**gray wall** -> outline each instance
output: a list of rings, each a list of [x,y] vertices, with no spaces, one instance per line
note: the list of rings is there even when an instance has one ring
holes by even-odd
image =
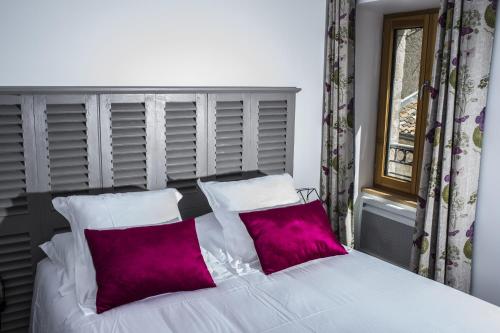
[[[493,61],[491,71],[490,83],[483,141],[480,182],[479,187],[477,212],[474,239],[472,290],[473,295],[487,300],[500,306],[500,215],[499,205],[500,167],[500,151],[499,147],[500,137],[499,127],[500,122],[500,10],[497,15],[497,23],[493,54]]]
[[[318,186],[319,181],[323,74],[325,0],[233,0],[187,1],[175,0],[111,0],[107,1],[93,0],[79,1],[53,0],[1,0],[0,5],[0,85],[118,85],[205,86],[295,86],[303,88],[297,97],[295,160],[295,179],[298,186]]]

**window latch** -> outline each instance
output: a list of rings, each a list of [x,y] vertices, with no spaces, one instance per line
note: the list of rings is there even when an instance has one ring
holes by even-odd
[[[419,95],[419,101],[422,101],[423,97],[424,89],[426,90],[427,89],[430,87],[430,82],[429,80],[425,80],[421,87],[420,86]]]

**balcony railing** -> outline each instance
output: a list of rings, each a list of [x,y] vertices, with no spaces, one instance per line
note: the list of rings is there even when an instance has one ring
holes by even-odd
[[[411,145],[399,144],[395,144],[393,143],[389,145],[389,162],[393,162],[399,164],[408,165],[412,165],[413,161],[413,155],[414,147]]]

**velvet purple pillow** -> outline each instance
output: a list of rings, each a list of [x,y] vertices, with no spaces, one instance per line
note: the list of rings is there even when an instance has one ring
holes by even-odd
[[[115,307],[152,296],[170,292],[194,290],[216,286],[207,268],[202,256],[196,232],[194,219],[171,224],[110,230],[95,230],[85,229],[84,233],[88,243],[95,269],[97,286],[96,307],[97,313],[101,313]]]
[[[317,200],[310,203],[267,210],[243,213],[239,214],[253,240],[264,273],[269,274],[315,259],[332,256],[347,254],[346,250],[337,240],[332,230],[326,213],[321,202]]]

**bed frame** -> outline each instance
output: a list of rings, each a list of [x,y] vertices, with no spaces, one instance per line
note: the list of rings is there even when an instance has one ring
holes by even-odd
[[[44,257],[38,246],[57,233],[69,231],[69,224],[52,208],[51,199],[57,196],[159,189],[167,187],[177,187],[184,196],[180,203],[181,214],[185,218],[198,216],[210,212],[207,201],[196,185],[196,178],[224,180],[244,179],[266,174],[293,173],[293,142],[295,99],[298,88],[213,87],[0,87],[0,278],[4,281],[6,306],[0,317],[0,332],[28,331],[35,266]]]

